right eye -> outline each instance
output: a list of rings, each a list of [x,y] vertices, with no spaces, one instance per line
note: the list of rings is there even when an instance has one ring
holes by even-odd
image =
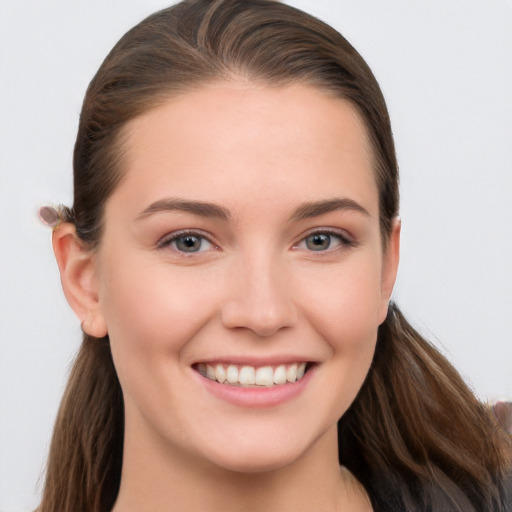
[[[205,252],[213,249],[214,245],[204,236],[198,233],[190,232],[182,232],[180,233],[172,234],[161,240],[158,244],[159,249],[168,247],[177,252],[189,254]]]

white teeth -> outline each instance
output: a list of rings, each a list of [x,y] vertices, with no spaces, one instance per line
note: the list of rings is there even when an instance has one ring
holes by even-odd
[[[286,375],[287,381],[292,383],[296,381],[297,379],[297,364],[292,364],[287,368]]]
[[[271,386],[274,384],[274,380],[273,369],[269,366],[264,366],[266,367],[261,367],[256,370],[255,376],[256,380],[256,384],[262,386]]]
[[[239,374],[239,383],[243,386],[245,386],[254,385],[256,381],[255,378],[255,371],[254,367],[250,366],[244,366],[240,369]]]
[[[215,367],[215,378],[212,380],[216,380],[219,382],[223,383],[226,379],[226,371],[223,365],[219,364]]]
[[[281,365],[276,368],[274,372],[274,376],[273,380],[275,384],[285,384],[287,379],[286,378],[286,369],[285,365]]]
[[[239,371],[237,366],[233,365],[229,365],[227,368],[226,377],[228,383],[233,384],[238,383],[239,381]]]
[[[275,367],[270,366],[256,367],[248,365],[238,366],[233,364],[227,365],[222,364],[210,365],[203,363],[198,364],[197,369],[199,373],[209,379],[224,384],[247,386],[262,386],[271,387],[275,385],[283,385],[288,382],[293,383],[300,379],[304,376],[306,369],[306,362],[287,365],[282,364]]]

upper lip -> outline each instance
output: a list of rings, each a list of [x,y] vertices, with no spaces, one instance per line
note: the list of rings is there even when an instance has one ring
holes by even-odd
[[[217,356],[210,358],[199,359],[194,362],[193,365],[202,364],[214,365],[219,364],[231,364],[239,366],[243,366],[244,365],[257,367],[270,366],[276,366],[284,364],[303,363],[301,362],[312,363],[318,362],[313,358],[296,355],[281,355],[272,357],[250,356],[238,356]]]

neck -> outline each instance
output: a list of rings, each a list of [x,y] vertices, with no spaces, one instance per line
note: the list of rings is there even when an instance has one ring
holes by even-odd
[[[340,468],[337,458],[337,433],[334,427],[318,440],[316,444],[297,461],[275,470],[251,473],[234,472],[215,465],[208,461],[194,459],[178,450],[146,445],[140,438],[133,442],[128,431],[125,436],[125,447],[120,491],[113,512],[124,512],[132,510],[143,512],[198,510],[213,512],[231,510],[258,511],[304,511],[319,510],[361,512],[372,511],[363,488],[346,469]]]

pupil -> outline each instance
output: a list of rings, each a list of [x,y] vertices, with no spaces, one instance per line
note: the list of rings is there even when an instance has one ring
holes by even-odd
[[[187,252],[194,252],[200,249],[200,241],[198,237],[192,236],[185,236],[177,239],[177,247],[181,250]]]
[[[308,237],[307,241],[307,245],[309,249],[317,251],[327,249],[330,245],[330,236],[323,234],[316,234]]]

